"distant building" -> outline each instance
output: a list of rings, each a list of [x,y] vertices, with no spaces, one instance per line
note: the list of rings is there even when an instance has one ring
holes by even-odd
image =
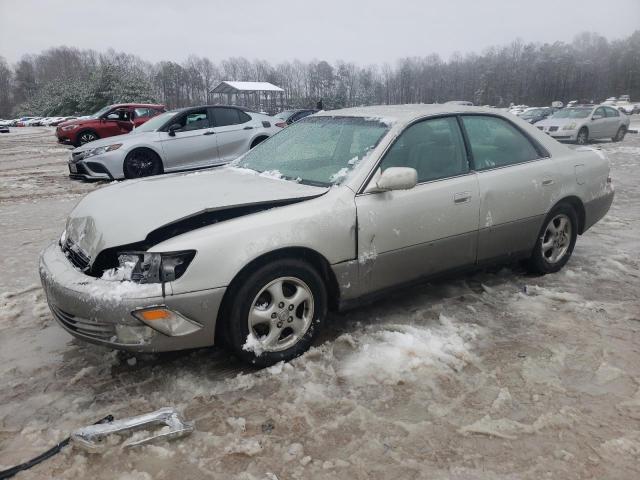
[[[265,111],[271,114],[277,113],[284,108],[284,90],[281,88],[268,82],[223,81],[210,91],[212,102],[216,104],[224,104],[242,106],[257,111]]]

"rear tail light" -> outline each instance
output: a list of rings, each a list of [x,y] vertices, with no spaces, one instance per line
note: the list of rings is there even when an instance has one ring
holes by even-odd
[[[288,125],[287,124],[286,122],[277,122],[279,123],[275,123],[275,126],[282,128],[284,128]]]

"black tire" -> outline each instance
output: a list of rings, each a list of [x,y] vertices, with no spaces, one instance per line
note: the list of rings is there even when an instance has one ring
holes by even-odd
[[[294,259],[279,259],[258,268],[244,277],[231,296],[229,308],[225,310],[228,317],[224,319],[227,332],[226,339],[231,350],[242,360],[260,367],[266,367],[281,361],[290,361],[307,351],[323,326],[327,313],[327,290],[320,274],[306,262]],[[301,329],[300,337],[288,348],[278,351],[258,351],[245,349],[250,334],[249,316],[254,307],[254,300],[262,301],[257,297],[268,284],[283,278],[295,279],[304,283],[312,294],[313,315],[309,314],[310,321],[307,330]],[[287,330],[295,337],[293,330],[287,327],[287,320],[281,320],[284,325],[277,338],[286,338]],[[273,309],[287,316],[289,310],[285,304],[281,307],[274,302]],[[288,321],[304,321],[300,318],[288,317]],[[274,318],[273,322],[278,322],[280,315]],[[298,317],[298,308],[293,312]],[[269,331],[264,333],[270,333],[273,327],[268,327]],[[250,333],[255,338],[255,330]]]
[[[75,144],[73,144],[77,147],[96,140],[100,138],[96,132],[90,130],[86,130],[86,131],[81,132],[77,135],[77,139]]]
[[[130,179],[156,175],[161,174],[163,171],[162,161],[156,153],[147,149],[137,149],[129,153],[125,159],[123,167],[125,178]]]
[[[578,133],[576,140],[576,144],[580,145],[584,145],[588,144],[589,140],[589,135],[588,130],[586,127],[582,127]]]
[[[250,147],[250,149],[254,148],[256,146],[268,138],[269,137],[257,137],[252,143]]]
[[[613,142],[619,142],[623,140],[626,134],[626,128],[625,126],[621,126],[618,130],[616,134],[612,139]]]
[[[545,219],[539,234],[531,256],[525,264],[529,272],[542,275],[549,273],[554,273],[563,268],[570,258],[576,243],[578,231],[578,217],[573,207],[569,204],[561,203],[552,209]],[[560,240],[553,238],[553,233],[550,228],[552,221],[555,228],[559,225],[558,219],[567,219],[570,226],[570,233],[565,232]],[[556,240],[560,246],[563,240],[569,241],[563,254],[555,259],[549,248],[544,246],[550,241],[555,245],[551,249],[555,248]],[[564,249],[560,247],[560,252]]]

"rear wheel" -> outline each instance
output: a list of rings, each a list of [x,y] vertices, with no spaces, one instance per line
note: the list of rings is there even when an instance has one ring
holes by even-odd
[[[583,127],[578,133],[576,141],[577,144],[582,145],[586,145],[588,142],[589,138],[588,131],[587,129]]]
[[[145,177],[155,175],[162,173],[162,162],[155,152],[145,149],[138,149],[129,153],[125,159],[123,168],[125,177],[126,179]]]
[[[100,138],[99,137],[95,132],[91,131],[85,131],[78,134],[78,135],[76,143],[76,146],[84,145],[85,144],[96,140]]]
[[[621,126],[618,130],[616,134],[612,139],[615,142],[619,142],[623,140],[626,134],[626,128],[625,126]]]
[[[283,259],[272,262],[257,269],[245,279],[232,297],[227,320],[228,340],[234,353],[243,360],[262,367],[271,365],[281,361],[288,361],[304,353],[311,345],[325,319],[327,312],[327,291],[321,277],[315,269],[306,263],[295,259]]]
[[[568,261],[571,256],[577,238],[578,228],[577,216],[573,208],[567,204],[560,204],[549,213],[544,223],[531,256],[527,263],[528,270],[534,273],[541,274],[554,273],[560,270]]]

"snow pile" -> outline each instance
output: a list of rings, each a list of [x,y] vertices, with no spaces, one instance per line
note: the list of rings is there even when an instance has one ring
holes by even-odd
[[[100,278],[104,280],[114,281],[118,281],[131,280],[131,275],[133,270],[137,263],[137,260],[133,261],[125,261],[124,264],[118,267],[106,270]]]
[[[344,167],[337,172],[332,175],[331,174],[330,181],[333,183],[338,183],[342,181],[348,175],[349,171],[348,167]]]
[[[261,342],[251,333],[249,333],[245,343],[242,347],[244,351],[253,352],[257,357],[261,356],[264,350]]]
[[[471,345],[479,333],[479,329],[476,325],[454,323],[444,315],[439,316],[440,325],[430,328],[408,325],[388,325],[384,329],[363,335],[357,340],[355,353],[344,358],[338,368],[339,375],[357,384],[394,384],[402,380],[412,380],[426,368],[434,368],[459,371],[473,360]]]

